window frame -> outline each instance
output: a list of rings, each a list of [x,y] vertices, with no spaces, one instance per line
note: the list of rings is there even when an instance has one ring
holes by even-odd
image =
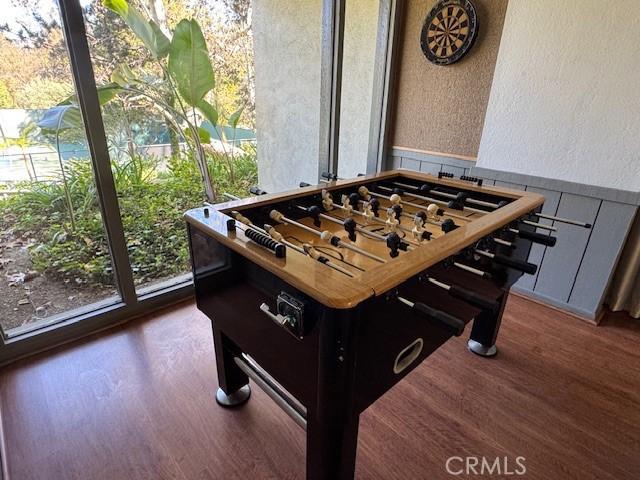
[[[193,296],[193,281],[180,276],[136,293],[113,175],[110,164],[110,158],[85,27],[83,12],[79,0],[58,0],[62,27],[67,46],[74,82],[83,120],[94,173],[98,198],[112,261],[116,283],[120,296],[89,305],[82,309],[61,314],[44,326],[8,337],[0,325],[0,366],[22,358],[128,322],[152,311],[172,305]],[[319,181],[323,172],[337,173],[340,120],[340,103],[344,33],[345,0],[323,0],[322,17],[321,86]],[[375,73],[367,173],[381,170],[385,164],[384,160],[388,148],[386,132],[390,113],[390,97],[393,87],[395,47],[401,9],[399,0],[380,0]]]

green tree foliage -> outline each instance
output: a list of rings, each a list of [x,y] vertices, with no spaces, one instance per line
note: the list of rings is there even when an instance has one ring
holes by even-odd
[[[15,104],[13,97],[7,86],[5,81],[0,80],[0,108],[13,108]]]
[[[71,87],[68,82],[63,82],[48,78],[36,78],[31,80],[20,88],[15,95],[15,104],[25,109],[45,109],[57,104],[70,95],[71,91]]]
[[[18,186],[26,193],[0,199],[0,229],[11,228],[16,233],[29,240],[31,257],[37,270],[54,278],[92,285],[114,285],[111,262],[96,194],[91,163],[85,159],[71,161],[66,168],[73,208],[78,213],[75,228],[71,228],[66,210],[66,194],[62,182],[34,182]],[[170,160],[165,168],[159,168],[160,160],[153,157],[134,156],[125,162],[111,162],[119,200],[126,240],[136,283],[141,284],[154,279],[188,271],[188,248],[182,213],[203,200],[200,176],[193,159],[183,155]],[[257,168],[255,151],[250,148],[234,159],[235,181],[231,181],[225,161],[220,158],[210,158],[209,167],[218,180],[220,188],[235,195],[247,196],[249,187],[257,182]]]

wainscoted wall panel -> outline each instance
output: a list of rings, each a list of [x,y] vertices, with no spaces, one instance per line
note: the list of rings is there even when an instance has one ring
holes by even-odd
[[[519,190],[527,190],[527,189],[526,185],[519,184],[515,183],[496,180],[493,183],[495,186],[509,188]]]
[[[590,229],[544,220],[540,223],[557,226],[558,231],[552,234],[558,238],[557,245],[551,248],[533,244],[528,260],[540,267],[536,275],[525,275],[513,286],[514,290],[572,312],[591,320],[597,320],[606,291],[640,201],[640,194],[606,188],[587,186],[561,181],[515,174],[507,174],[474,167],[474,163],[451,157],[434,155],[394,148],[387,163],[390,168],[406,168],[434,174],[440,171],[472,175],[484,178],[486,184],[537,192],[545,196],[544,213],[591,223],[594,227]],[[545,230],[537,229],[541,233],[549,233]]]
[[[598,295],[599,291],[594,291],[592,285],[601,285],[609,283],[611,274],[609,270],[610,265],[614,264],[619,253],[624,245],[624,237],[616,232],[628,232],[633,221],[637,208],[631,205],[625,205],[607,201],[602,201],[595,224],[572,290],[568,302],[588,311],[596,310],[604,299],[602,295]]]
[[[534,289],[538,294],[564,302],[568,302],[571,291],[592,231],[578,226],[563,224],[558,226],[558,231],[554,233],[558,240],[555,247],[547,249],[542,263],[539,267],[539,272]],[[563,193],[561,197],[557,215],[564,218],[570,218],[591,223],[595,221],[602,200]]]
[[[421,162],[420,169],[421,172],[428,173],[436,176],[441,169],[443,165],[427,162]]]
[[[442,165],[441,170],[444,172],[453,174],[457,177],[461,175],[465,175],[467,169],[462,167],[446,165]]]

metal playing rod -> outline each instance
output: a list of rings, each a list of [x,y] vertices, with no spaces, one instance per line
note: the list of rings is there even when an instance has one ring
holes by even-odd
[[[315,260],[337,270],[346,275],[352,277],[356,276],[352,272],[345,268],[332,262],[328,257],[324,256],[311,245],[304,242],[302,248],[292,244],[295,250],[310,257]],[[265,229],[269,236],[275,240],[285,243],[290,243],[285,240],[283,235],[274,228],[273,226],[265,224]]]
[[[340,238],[334,235],[329,231],[325,231],[321,232],[314,229],[294,220],[288,218],[280,212],[276,210],[272,210],[270,213],[270,218],[281,223],[292,225],[315,235],[337,247],[342,247],[350,250],[367,257],[380,263],[386,263],[386,260],[378,256],[360,248],[342,241]]]
[[[321,255],[319,251],[310,244],[305,243],[303,246],[304,250],[308,256],[321,263],[328,265],[337,270],[353,278],[355,275],[347,269],[340,266],[331,261],[325,256]]]
[[[531,213],[530,215],[562,223],[569,224],[586,228],[592,228],[592,225],[588,223],[541,213]],[[465,202],[496,209],[501,207],[500,205],[495,203],[479,200],[472,198],[467,198]],[[522,222],[536,227],[553,231],[557,230],[556,228],[534,222],[522,220]],[[456,199],[456,195],[436,190],[430,190],[430,192],[447,198]],[[410,188],[417,191],[420,188],[415,186],[398,182],[392,182],[396,185],[403,187]],[[486,214],[487,212],[482,210],[474,209],[470,207],[465,207],[465,210]],[[414,196],[414,194],[406,193],[407,195]]]
[[[557,231],[557,228],[553,226],[546,225],[536,222],[534,222],[526,220],[519,220],[519,223],[520,222],[527,225],[533,226],[540,229],[543,229],[551,231]]]
[[[516,247],[514,243],[495,237],[491,237],[494,242],[498,244],[512,248],[514,248]]]
[[[231,216],[238,221],[272,238],[276,241],[282,243],[293,250],[316,260],[342,273],[351,277],[355,276],[353,273],[329,260],[323,261],[324,258],[318,258],[308,253],[305,249],[294,244],[288,241],[272,227],[268,229],[261,228],[253,224],[247,217],[236,211],[232,211]]]
[[[384,199],[388,201],[393,205],[407,205],[418,209],[427,213],[426,222],[437,225],[442,225],[441,221],[431,219],[430,216],[436,216],[432,209],[429,209],[430,206],[425,207],[414,203],[402,200],[400,195],[394,193],[390,196],[386,196],[381,194],[369,191],[365,186],[361,186],[358,190],[358,192],[363,198],[367,198],[367,196],[371,196]],[[414,215],[402,211],[401,215],[407,218],[413,219]],[[360,203],[366,203],[362,199]]]
[[[428,201],[444,206],[448,206],[448,202],[446,202],[441,199],[415,194],[408,192],[403,192],[403,195],[409,196],[413,198],[416,198],[421,200]],[[473,213],[485,214],[490,213],[484,210],[464,206],[463,210],[469,211]],[[453,218],[458,218],[463,219],[468,221],[473,220],[466,217],[459,215],[453,214],[447,211],[447,214]],[[378,186],[379,189],[391,191],[393,192],[393,189],[389,187]]]
[[[383,241],[387,240],[385,236],[365,229],[360,224],[356,224],[355,230],[362,234]],[[318,217],[336,224],[343,225],[344,227],[344,223],[338,218],[333,217],[327,214],[319,213]],[[297,205],[297,208],[308,213],[310,213],[308,208]]]
[[[537,265],[528,262],[515,259],[499,254],[495,254],[484,250],[474,249],[475,253],[489,258],[496,263],[500,264],[509,268],[515,269],[532,275],[536,273],[537,269]]]
[[[482,206],[490,207],[495,209],[500,207],[498,204],[490,202],[479,200],[472,198],[467,198],[466,201],[467,202]],[[452,199],[456,199],[456,195],[446,192],[435,190],[431,190],[432,193],[439,195],[443,197]],[[419,188],[413,185],[405,184],[398,182],[394,182],[396,185],[407,188],[410,188],[414,190],[419,190]]]
[[[445,312],[436,309],[420,302],[413,302],[401,296],[397,296],[398,300],[431,321],[436,322],[456,336],[460,336],[464,330],[465,326],[465,322],[464,321]]]
[[[524,230],[520,230],[512,228],[508,228],[507,230],[512,233],[517,234],[521,238],[532,241],[534,243],[553,247],[556,243],[556,237],[535,232],[531,232]]]
[[[452,265],[460,269],[464,270],[468,272],[484,278],[491,278],[491,274],[482,270],[457,262],[453,262]]]
[[[353,208],[349,208],[337,203],[332,202],[332,206],[334,206],[351,214],[355,214],[367,218],[367,220],[371,220],[386,226],[388,226],[386,221],[374,216],[370,217],[359,211]],[[404,227],[399,223],[395,226],[399,229],[407,233],[413,233],[410,228]],[[401,239],[406,242],[414,245],[419,247],[419,243],[407,238]]]
[[[229,193],[227,192],[223,192],[223,196],[231,200],[240,200],[240,197],[237,196]]]
[[[531,213],[531,215],[550,220],[582,227],[590,229],[593,226],[589,223],[573,220],[564,218],[540,213]]]
[[[465,301],[477,307],[495,312],[499,309],[499,303],[485,296],[468,289],[455,285],[451,285],[429,276],[424,276],[425,280],[447,291],[451,296]]]

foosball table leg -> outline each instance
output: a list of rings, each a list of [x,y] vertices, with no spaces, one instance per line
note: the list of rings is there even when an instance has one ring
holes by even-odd
[[[219,405],[229,408],[244,404],[249,398],[251,393],[248,376],[243,372],[233,360],[235,356],[239,355],[238,349],[219,329],[214,326],[213,329],[216,360],[219,387],[216,393],[216,400]]]
[[[320,421],[310,414],[307,423],[307,441],[306,480],[350,480],[354,478],[357,445],[359,415],[353,415],[339,422]]]
[[[508,294],[505,290],[500,301],[500,305],[498,310],[493,312],[488,310],[484,311],[475,318],[468,343],[468,349],[475,354],[486,357],[491,357],[497,355],[497,348],[495,344],[500,326],[502,317]]]
[[[355,322],[349,310],[330,310],[319,325],[318,368],[317,390],[314,398],[318,400],[307,408],[307,435],[306,480],[354,480],[359,419],[359,414],[354,407],[355,399],[355,341],[357,337],[355,330]]]

